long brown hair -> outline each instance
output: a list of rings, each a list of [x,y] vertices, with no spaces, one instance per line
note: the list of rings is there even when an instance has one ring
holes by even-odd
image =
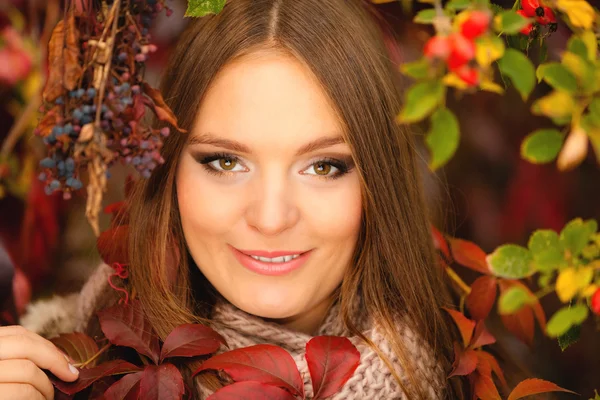
[[[447,372],[451,361],[452,333],[439,307],[450,304],[441,272],[437,264],[430,236],[428,213],[424,203],[413,140],[409,131],[395,123],[395,116],[401,106],[401,93],[396,66],[390,60],[381,34],[366,4],[359,0],[229,0],[221,13],[191,21],[172,54],[161,85],[163,95],[184,129],[191,130],[204,93],[219,70],[234,59],[260,51],[276,51],[294,56],[314,74],[333,104],[346,131],[347,142],[351,147],[362,185],[363,217],[354,263],[345,276],[338,295],[344,320],[355,334],[362,336],[353,325],[350,305],[361,295],[368,314],[381,325],[409,379],[410,389],[396,377],[410,398],[426,398],[414,369],[409,362],[408,351],[400,339],[395,322],[402,315],[407,316]],[[157,168],[149,178],[138,183],[130,203],[130,283],[142,302],[159,335],[163,339],[177,324],[193,322],[211,323],[208,318],[215,293],[199,273],[187,251],[181,227],[175,188],[175,176],[179,157],[186,143],[187,135],[178,133],[167,138],[162,154],[166,162]],[[447,398],[462,397],[461,390],[454,384],[448,385]],[[174,264],[171,254],[182,254]]]

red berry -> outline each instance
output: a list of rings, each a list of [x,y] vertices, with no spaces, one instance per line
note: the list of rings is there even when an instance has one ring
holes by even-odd
[[[535,17],[542,16],[544,11],[540,4],[539,0],[522,0],[521,3],[522,8],[525,13],[528,17]]]
[[[530,23],[520,30],[520,33],[529,36],[534,27],[532,23]],[[524,11],[525,10],[518,10],[517,13],[523,16],[523,17],[528,18],[528,17]]]
[[[490,14],[482,11],[474,11],[469,14],[468,19],[461,25],[460,29],[463,36],[469,39],[473,39],[478,37],[487,32],[490,22]]]
[[[556,17],[552,9],[548,7],[544,6],[543,9],[543,15],[536,18],[537,22],[542,25],[547,25],[551,23],[556,23]]]
[[[434,59],[439,59],[446,60],[450,53],[450,42],[447,36],[434,36],[427,41],[424,47],[424,54],[427,58]]]
[[[450,70],[454,70],[466,64],[470,61],[475,57],[475,45],[473,41],[464,37],[463,35],[459,34],[453,34],[450,36],[451,50],[447,63]]]
[[[458,77],[470,86],[475,86],[479,84],[480,76],[478,69],[467,65],[463,65],[463,66],[453,71]]]
[[[600,315],[600,288],[595,291],[591,298],[591,308],[593,312],[597,315]]]

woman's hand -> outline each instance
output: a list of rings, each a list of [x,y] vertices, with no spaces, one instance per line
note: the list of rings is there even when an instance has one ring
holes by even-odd
[[[54,400],[54,387],[49,379],[42,369],[48,370],[61,380],[69,382],[77,380],[79,374],[76,368],[69,364],[68,358],[52,343],[20,326],[0,327],[0,400]]]

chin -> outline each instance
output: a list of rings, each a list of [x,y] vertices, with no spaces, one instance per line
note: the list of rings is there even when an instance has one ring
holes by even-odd
[[[236,301],[231,302],[242,310],[248,313],[262,318],[273,319],[284,319],[301,313],[301,305],[296,303],[295,299],[287,293],[269,293],[266,291],[253,291],[252,293],[241,298],[236,296]]]

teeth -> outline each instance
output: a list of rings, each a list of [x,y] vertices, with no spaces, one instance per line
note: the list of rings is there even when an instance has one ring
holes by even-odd
[[[257,256],[251,255],[251,257],[257,260],[264,262],[275,263],[279,263],[288,262],[295,258],[299,257],[299,253],[294,255],[288,255],[279,257],[271,258]]]

